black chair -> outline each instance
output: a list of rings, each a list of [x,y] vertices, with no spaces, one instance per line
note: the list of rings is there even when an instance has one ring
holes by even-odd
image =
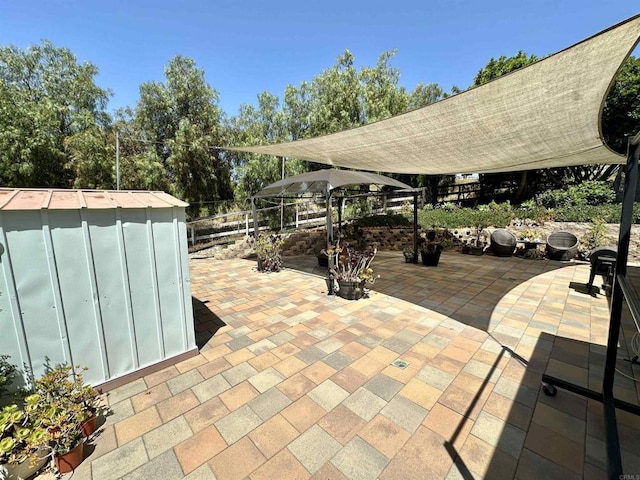
[[[491,234],[491,249],[495,256],[508,257],[512,256],[516,248],[517,239],[515,235],[506,229],[496,229]]]
[[[574,235],[568,232],[556,232],[548,236],[546,250],[550,259],[554,260],[565,261],[570,260],[576,256],[578,245],[578,238]]]
[[[606,295],[610,294],[615,268],[617,253],[615,249],[608,247],[598,247],[593,249],[588,253],[587,258],[591,265],[589,281],[586,285],[587,292],[590,292],[596,275],[602,275],[604,278],[603,290],[604,288]]]

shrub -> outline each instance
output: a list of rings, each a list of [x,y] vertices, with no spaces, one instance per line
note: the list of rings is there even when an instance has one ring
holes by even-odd
[[[602,219],[595,218],[592,223],[588,228],[585,234],[581,240],[587,252],[594,248],[608,245],[610,242],[607,233],[607,229],[605,223]]]
[[[389,227],[400,226],[407,226],[411,225],[411,221],[404,215],[391,212],[388,212],[383,215],[371,215],[363,217],[354,221],[355,224],[361,227],[378,227],[385,226]]]
[[[370,205],[366,197],[356,199],[345,208],[345,218],[356,218],[364,216],[370,213],[371,209]]]
[[[595,206],[606,204],[613,204],[616,200],[616,196],[611,185],[607,182],[597,181],[587,181],[578,185],[572,186],[567,189],[561,189],[549,190],[538,195],[536,198],[537,203],[547,208],[563,208],[582,205]]]
[[[5,395],[8,391],[17,375],[17,367],[9,362],[10,355],[2,354],[0,356],[0,396]]]
[[[577,186],[573,186],[568,189],[569,195],[573,200],[574,204],[584,203],[587,205],[595,206],[605,204],[610,204],[616,202],[616,196],[611,185],[607,182],[599,181],[586,181]]]

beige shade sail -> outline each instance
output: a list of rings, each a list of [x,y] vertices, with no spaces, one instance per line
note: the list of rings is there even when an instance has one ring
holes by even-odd
[[[362,170],[416,174],[442,174],[509,171],[579,165],[624,163],[624,157],[615,153],[604,144],[601,129],[601,114],[607,92],[617,72],[640,38],[640,14],[575,45],[526,67],[481,86],[416,110],[357,128],[319,137],[272,145],[227,147],[226,149],[287,157]]]

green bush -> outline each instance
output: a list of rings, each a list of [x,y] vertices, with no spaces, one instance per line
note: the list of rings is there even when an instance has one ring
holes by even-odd
[[[423,228],[431,228],[435,227],[452,229],[477,226],[503,228],[508,226],[515,219],[528,219],[540,223],[548,221],[569,222],[592,222],[595,218],[606,223],[619,223],[621,214],[621,204],[609,203],[603,203],[595,205],[589,205],[586,201],[591,201],[595,198],[608,198],[608,194],[603,196],[596,195],[593,190],[588,190],[592,192],[584,196],[585,200],[578,204],[566,205],[555,208],[550,208],[530,202],[526,202],[518,206],[511,206],[509,202],[498,204],[494,202],[475,208],[453,208],[449,205],[445,208],[427,205],[418,212],[418,223]],[[634,204],[633,223],[640,223],[640,203]]]
[[[379,227],[384,226],[388,227],[403,226],[410,226],[412,223],[405,215],[388,212],[383,215],[371,215],[360,218],[354,221],[355,224],[361,227]]]
[[[366,197],[358,198],[352,201],[353,202],[346,206],[344,216],[349,219],[354,218],[362,217],[370,213],[371,207]]]
[[[482,210],[470,208],[458,208],[450,210],[439,208],[424,208],[418,212],[418,220],[420,225],[424,228],[438,227],[443,228],[457,228],[475,226],[480,225],[484,227],[488,226],[503,227],[507,226],[511,221],[513,217],[513,213],[504,209],[491,210],[489,209]]]
[[[616,195],[610,183],[599,181],[587,181],[578,185],[572,186],[567,189],[561,189],[549,190],[538,195],[536,198],[538,204],[547,208],[564,208],[582,205],[593,206],[597,206],[605,204],[613,204],[616,200]]]

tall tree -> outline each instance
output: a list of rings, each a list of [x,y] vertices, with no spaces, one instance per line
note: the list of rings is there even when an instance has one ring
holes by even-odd
[[[232,117],[228,123],[229,136],[234,144],[255,145],[288,141],[290,137],[286,113],[281,109],[278,97],[268,92],[262,92],[258,97],[258,107],[247,105],[241,105],[238,116]],[[245,200],[265,186],[280,179],[282,174],[282,158],[273,156],[253,154],[244,152],[228,152],[234,168],[234,179],[236,183],[235,197],[239,201]],[[285,175],[290,176],[304,171],[303,162],[291,160],[285,162]]]
[[[102,130],[108,126],[110,120],[105,111],[110,92],[97,86],[93,81],[99,70],[91,63],[79,64],[69,49],[55,47],[50,41],[43,41],[41,45],[35,45],[21,51],[17,46],[0,47],[0,183],[6,186],[25,187],[36,186],[67,187],[72,186],[79,171],[85,170],[90,159],[82,150],[101,150],[103,138]]]
[[[430,84],[419,83],[411,93],[408,106],[408,109],[413,109],[422,107],[438,101],[446,97],[443,90],[437,83],[428,83]]]
[[[165,68],[166,82],[151,82],[140,85],[140,99],[133,113],[132,126],[133,136],[128,141],[139,142],[145,146],[142,152],[136,153],[129,163],[133,165],[142,166],[156,173],[160,165],[165,173],[164,178],[158,178],[157,173],[153,176],[161,187],[167,185],[171,193],[192,204],[190,213],[197,214],[199,206],[212,201],[231,198],[230,169],[228,163],[215,147],[222,143],[222,113],[218,105],[218,94],[205,80],[204,71],[197,68],[193,60],[182,56],[175,56]]]
[[[400,77],[400,70],[389,65],[396,51],[388,51],[381,54],[375,67],[363,67],[360,72],[360,82],[362,86],[362,95],[363,123],[369,123],[408,111],[409,97],[404,88],[398,85]]]
[[[491,57],[486,66],[480,70],[474,79],[472,86],[479,86],[507,74],[533,63],[539,59],[534,55],[528,55],[522,51],[518,51],[515,55],[510,57],[502,56],[497,59]]]
[[[491,57],[487,64],[479,71],[475,78],[471,87],[475,87],[480,86],[498,78],[503,75],[507,74],[524,67],[538,60],[535,55],[528,55],[522,51],[518,51],[515,55],[510,57],[502,56],[497,59]],[[493,190],[496,186],[508,183],[516,183],[518,186],[514,196],[514,201],[519,202],[525,199],[533,191],[534,185],[538,184],[539,171],[530,172],[524,169],[524,171],[495,174],[485,174],[480,176],[480,180],[483,189]]]
[[[630,56],[621,68],[607,97],[603,111],[602,122],[603,134],[606,142],[613,150],[626,155],[627,142],[625,136],[634,135],[640,131],[640,58]]]

